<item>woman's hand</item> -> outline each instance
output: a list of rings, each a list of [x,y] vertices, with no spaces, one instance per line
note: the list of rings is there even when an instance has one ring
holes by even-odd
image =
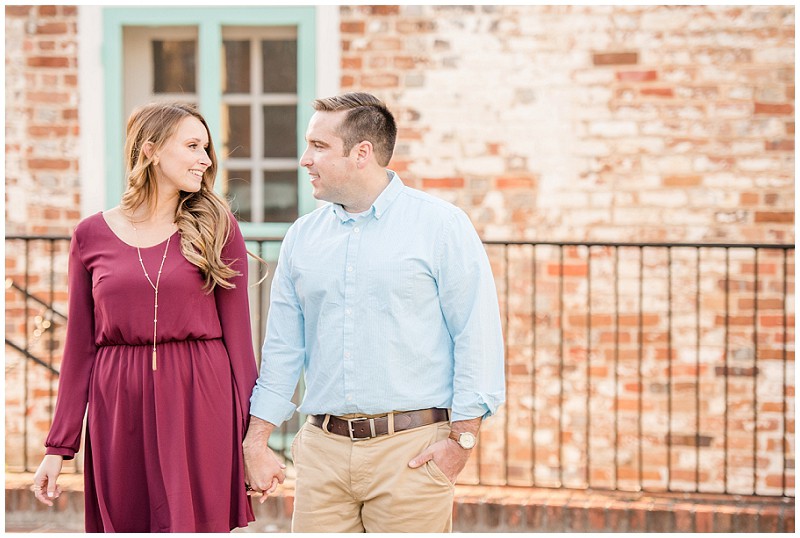
[[[57,480],[62,468],[63,457],[59,455],[45,455],[34,476],[33,490],[36,498],[41,502],[49,506],[53,506],[53,499],[57,499],[61,493],[61,488],[57,484]]]

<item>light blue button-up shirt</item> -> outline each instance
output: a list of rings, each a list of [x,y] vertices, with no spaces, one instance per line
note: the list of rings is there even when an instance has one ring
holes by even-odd
[[[496,290],[486,252],[466,213],[451,204],[404,185],[394,172],[388,171],[390,182],[368,211],[353,218],[338,204],[328,204],[297,220],[285,235],[274,276],[260,374],[251,398],[251,414],[278,426],[296,411],[292,399],[300,374],[304,370],[306,392],[299,410],[306,414],[372,414],[437,407],[452,409],[452,421],[491,416],[505,399],[503,342]]]

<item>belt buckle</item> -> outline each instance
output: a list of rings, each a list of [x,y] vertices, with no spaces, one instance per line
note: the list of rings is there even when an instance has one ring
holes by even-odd
[[[346,419],[347,423],[349,436],[351,441],[355,442],[364,440],[376,437],[375,426],[374,418],[370,418],[360,417],[362,418]],[[370,426],[370,436],[368,437],[358,438],[354,437],[354,432],[353,423],[358,422],[362,422],[364,421],[368,421]]]

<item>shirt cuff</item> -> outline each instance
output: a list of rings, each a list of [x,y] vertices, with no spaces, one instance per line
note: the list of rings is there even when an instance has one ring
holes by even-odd
[[[64,460],[69,460],[73,459],[75,455],[75,451],[69,448],[63,447],[46,447],[45,455],[58,455],[62,456]]]
[[[478,393],[468,401],[454,401],[451,412],[451,422],[469,420],[480,417],[485,419],[495,414],[499,406],[504,402],[505,398],[504,393],[496,394],[488,394]]]
[[[256,385],[250,400],[250,415],[266,421],[276,426],[280,426],[285,421],[289,419],[295,411],[297,406],[293,403],[278,395]]]

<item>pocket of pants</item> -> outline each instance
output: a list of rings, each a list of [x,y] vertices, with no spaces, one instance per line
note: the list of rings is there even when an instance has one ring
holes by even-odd
[[[454,489],[455,486],[445,474],[432,459],[425,463],[425,467],[429,475],[437,484],[447,485],[450,489]]]

